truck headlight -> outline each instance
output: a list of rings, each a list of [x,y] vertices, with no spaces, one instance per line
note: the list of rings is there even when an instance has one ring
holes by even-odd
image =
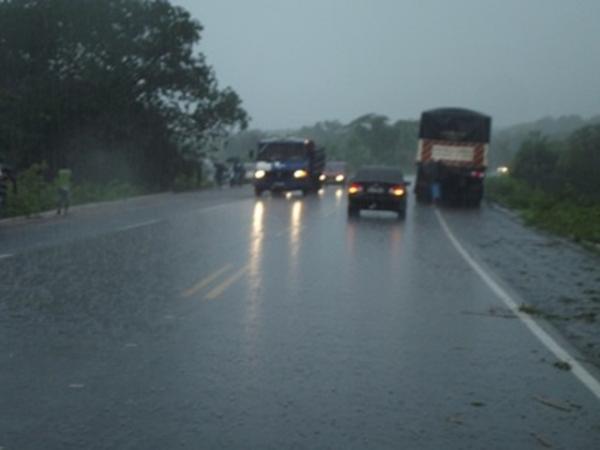
[[[294,171],[294,178],[303,178],[308,176],[308,172],[305,170],[301,169]]]
[[[321,181],[325,181],[326,180],[326,176],[325,174],[321,174],[319,177],[320,182]]]
[[[258,170],[254,173],[254,177],[257,179],[261,179],[265,177],[266,173],[266,171],[264,170]]]

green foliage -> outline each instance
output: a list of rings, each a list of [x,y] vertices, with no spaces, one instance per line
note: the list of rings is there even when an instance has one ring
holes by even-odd
[[[82,204],[94,202],[109,201],[131,197],[144,194],[144,190],[133,185],[115,180],[105,184],[83,183],[74,186],[72,190],[72,204]]]
[[[551,141],[537,134],[525,141],[515,156],[513,163],[513,176],[489,178],[486,183],[486,195],[490,198],[512,208],[520,210],[523,217],[528,223],[558,234],[570,237],[578,241],[600,242],[600,153],[600,125],[591,125],[576,131],[564,141]]]
[[[54,186],[46,181],[44,176],[47,169],[46,163],[39,164],[35,163],[26,170],[21,172],[17,177],[17,192],[11,189],[8,192],[6,208],[4,212],[5,216],[28,216],[38,214],[55,206],[56,198],[56,191]]]
[[[534,196],[534,190],[525,183],[509,176],[502,176],[498,177],[490,177],[486,179],[485,186],[485,194],[488,199],[495,201],[507,207],[521,210],[526,209],[531,207],[532,199]]]
[[[514,157],[523,143],[531,137],[532,133],[539,133],[553,140],[562,140],[572,133],[576,130],[586,126],[600,123],[600,116],[593,117],[587,120],[577,115],[568,115],[570,116],[550,117],[546,117],[533,122],[524,123],[508,127],[495,131],[492,137],[490,156],[490,167],[495,167],[501,165],[507,165]]]
[[[23,216],[30,217],[56,208],[58,199],[58,189],[62,182],[57,176],[53,181],[48,181],[46,174],[48,170],[45,163],[40,164],[36,163],[17,175],[17,192],[11,187],[8,192],[6,207],[2,215],[7,217],[16,216]],[[108,201],[131,197],[145,193],[143,189],[124,182],[114,180],[108,183],[99,184],[90,182],[86,182],[74,185],[71,190],[71,205],[95,202]]]
[[[168,187],[184,157],[179,150],[185,146],[199,149],[206,140],[224,136],[237,127],[245,128],[248,118],[236,93],[229,88],[219,89],[213,70],[206,63],[203,55],[195,50],[200,42],[202,27],[187,11],[164,0],[2,0],[0,5],[0,146],[5,158],[21,169],[43,160],[47,161],[52,174],[61,167],[72,167],[77,181],[85,180],[100,184],[116,179],[154,187]]]
[[[555,192],[561,188],[561,175],[557,168],[561,150],[562,152],[561,143],[555,141],[551,141],[537,133],[532,133],[527,140],[524,141],[519,151],[515,156],[512,163],[512,173],[514,177],[523,181],[535,188],[540,188],[546,191]]]
[[[577,241],[587,241],[600,243],[600,205],[593,205],[583,206],[566,199],[561,201],[552,201],[548,200],[546,207],[535,208],[528,213],[526,217],[529,223],[538,226],[552,232],[572,238]]]
[[[570,136],[568,140],[568,150],[561,155],[560,168],[566,181],[573,190],[595,201],[600,201],[600,125],[594,125],[585,127],[577,131]]]
[[[509,176],[487,178],[485,187],[486,197],[505,206],[518,210],[528,224],[580,241],[586,241],[600,243],[600,204],[582,200],[572,191],[568,189],[559,194],[552,194],[544,191],[539,188],[533,188],[525,182]]]
[[[201,177],[194,173],[191,174],[179,173],[175,178],[173,185],[173,190],[177,192],[199,189],[203,187],[203,185]]]

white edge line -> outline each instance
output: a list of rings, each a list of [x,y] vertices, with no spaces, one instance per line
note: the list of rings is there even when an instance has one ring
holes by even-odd
[[[13,254],[0,254],[0,260],[9,258],[13,256]]]
[[[143,227],[152,225],[161,222],[161,220],[155,219],[151,220],[126,226],[119,228],[118,227],[118,231],[125,231],[129,230]]]
[[[478,274],[485,283],[524,324],[538,339],[544,345],[560,360],[570,364],[573,375],[595,395],[600,401],[600,382],[588,371],[547,333],[528,315],[520,311],[518,305],[513,299],[469,254],[454,235],[440,212],[436,208],[435,212],[442,228],[453,245],[458,252],[475,272]]]

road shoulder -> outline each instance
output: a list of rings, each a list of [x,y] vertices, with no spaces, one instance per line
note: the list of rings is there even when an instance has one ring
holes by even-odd
[[[483,262],[502,280],[514,290],[523,301],[522,309],[533,316],[546,320],[591,363],[600,367],[600,275],[600,256],[566,239],[527,227],[515,212],[501,208],[485,206],[479,211],[444,210],[444,215],[453,231],[470,252]]]

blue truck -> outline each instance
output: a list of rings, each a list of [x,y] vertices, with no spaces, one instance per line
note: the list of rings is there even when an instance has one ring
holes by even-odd
[[[284,139],[267,139],[259,141],[256,156],[256,168],[253,183],[256,196],[260,196],[266,191],[273,193],[281,193],[285,191],[300,191],[305,195],[316,192],[321,188],[322,184],[321,176],[324,172],[325,164],[325,151],[321,148],[317,148],[314,141],[308,139],[286,138]]]

